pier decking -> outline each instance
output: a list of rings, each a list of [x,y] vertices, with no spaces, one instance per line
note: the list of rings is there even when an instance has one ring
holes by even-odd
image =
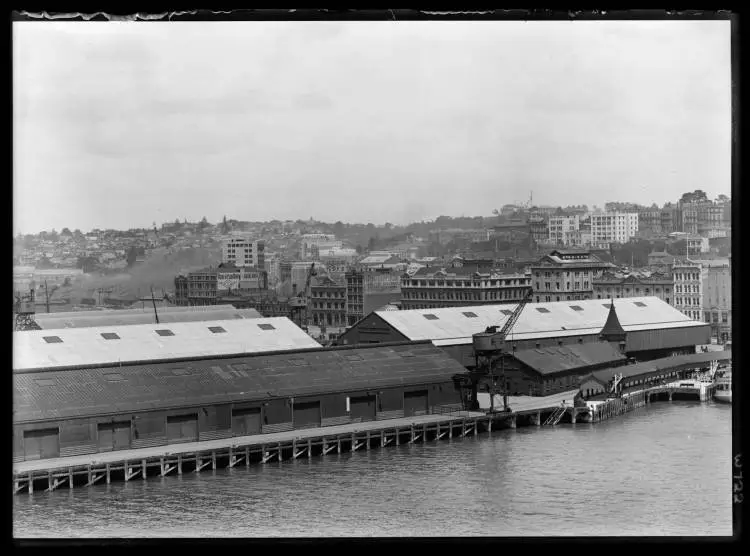
[[[147,479],[149,475],[162,477],[172,473],[199,472],[206,468],[233,467],[239,464],[263,463],[368,449],[392,445],[407,444],[474,435],[494,429],[514,428],[518,425],[554,425],[562,421],[568,423],[601,421],[646,405],[656,396],[665,395],[671,400],[674,393],[691,394],[697,399],[708,400],[710,386],[691,388],[685,386],[683,381],[624,391],[620,397],[588,402],[586,407],[574,407],[572,403],[576,390],[545,397],[508,396],[509,413],[502,411],[502,397],[495,398],[495,412],[462,410],[386,420],[361,422],[207,441],[178,443],[149,448],[131,449],[77,456],[18,462],[13,465],[14,494],[26,489],[31,495],[36,487],[51,491],[66,485],[70,488],[120,480]],[[489,406],[489,394],[479,398],[483,409]]]

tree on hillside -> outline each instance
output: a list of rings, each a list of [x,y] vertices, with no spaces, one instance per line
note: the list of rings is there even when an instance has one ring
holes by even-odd
[[[72,236],[72,234],[68,227],[64,227],[61,232],[60,235],[63,236]]]
[[[206,217],[204,215],[199,223],[199,229],[202,230],[209,226],[210,225],[208,222]]]
[[[700,190],[696,190],[693,192],[687,192],[683,194],[680,200],[681,203],[692,203],[703,202],[708,201],[707,195],[704,191]]]
[[[720,203],[725,203],[729,201],[730,201],[730,199],[727,195],[723,194],[719,194],[717,197],[716,201]]]
[[[224,215],[223,218],[221,230],[221,233],[225,234],[229,233],[229,224],[228,226],[226,215]]]
[[[344,224],[340,221],[336,221],[333,227],[333,233],[338,237],[343,236],[345,231],[345,229]]]
[[[361,244],[357,244],[355,249],[356,249],[357,254],[359,254],[361,255],[363,251],[363,248]]]

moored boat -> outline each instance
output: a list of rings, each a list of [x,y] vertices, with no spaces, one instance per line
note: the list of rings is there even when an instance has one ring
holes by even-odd
[[[732,391],[731,370],[716,380],[713,397],[715,401],[723,403],[732,403]]]

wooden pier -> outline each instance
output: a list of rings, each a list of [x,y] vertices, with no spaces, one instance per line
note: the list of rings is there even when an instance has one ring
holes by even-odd
[[[692,394],[699,399],[706,399],[700,388],[692,389],[669,384],[623,393],[621,397],[608,399],[582,408],[556,399],[563,396],[572,402],[573,396],[567,393],[545,398],[513,399],[516,409],[508,412],[467,411],[457,410],[451,413],[424,415],[389,420],[373,421],[207,441],[173,444],[151,448],[131,449],[77,456],[18,462],[13,465],[13,486],[15,495],[25,490],[31,495],[35,490],[51,491],[65,487],[92,486],[96,484],[179,475],[226,468],[337,454],[404,444],[423,443],[470,436],[520,426],[541,426],[561,423],[596,422],[613,417],[643,406],[660,396],[667,396],[671,400],[674,393]]]
[[[489,415],[483,412],[456,411],[450,414],[435,414],[381,421],[375,421],[207,441],[175,444],[150,448],[132,449],[86,455],[19,462],[14,464],[13,473],[14,493],[38,490],[52,491],[65,486],[69,488],[121,481],[178,475],[260,463],[278,462],[286,460],[350,452],[394,445],[419,443],[471,436],[483,431],[515,426],[515,416],[508,414]]]

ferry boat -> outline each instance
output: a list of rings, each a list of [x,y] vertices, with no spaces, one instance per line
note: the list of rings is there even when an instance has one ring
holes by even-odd
[[[715,401],[723,403],[732,403],[732,392],[731,369],[721,377],[716,380],[713,397]]]

